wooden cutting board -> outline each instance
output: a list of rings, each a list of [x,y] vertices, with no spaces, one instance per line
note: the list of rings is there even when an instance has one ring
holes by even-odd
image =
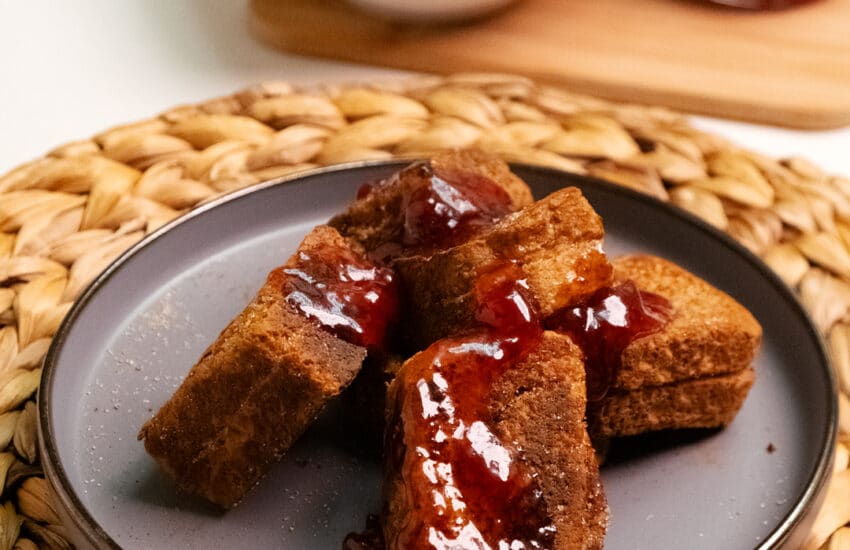
[[[524,74],[541,81],[569,86],[573,90],[619,100],[662,105],[693,112],[801,128],[828,128],[850,124],[850,0],[822,0],[793,9],[775,12],[748,12],[720,7],[698,0],[525,0],[488,19],[464,25],[420,27],[393,23],[368,16],[338,0],[251,0],[252,28],[262,40],[291,52],[429,72],[494,71]]]

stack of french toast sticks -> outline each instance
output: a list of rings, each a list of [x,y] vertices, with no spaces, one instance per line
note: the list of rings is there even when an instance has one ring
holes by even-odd
[[[226,508],[235,506],[310,425],[324,406],[353,382],[363,411],[380,410],[385,471],[384,502],[376,546],[392,549],[447,548],[602,548],[609,516],[592,441],[659,430],[724,426],[734,418],[754,380],[751,364],[761,339],[761,328],[749,312],[729,296],[668,261],[652,256],[605,257],[602,221],[577,188],[565,188],[535,202],[528,187],[501,161],[476,150],[449,151],[407,167],[383,181],[365,183],[348,209],[307,235],[291,259],[271,273],[253,301],[230,323],[192,369],[172,397],[139,432],[147,450],[182,489]]]

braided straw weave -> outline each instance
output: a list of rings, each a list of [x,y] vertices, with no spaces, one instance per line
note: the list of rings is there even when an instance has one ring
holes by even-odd
[[[77,294],[113,259],[146,234],[198,204],[226,192],[300,170],[338,162],[425,154],[441,148],[477,146],[511,160],[545,165],[603,178],[673,202],[728,232],[760,256],[796,291],[829,342],[841,387],[841,431],[835,470],[822,512],[812,532],[809,547],[850,548],[850,486],[850,400],[850,179],[827,175],[802,158],[775,160],[734,146],[723,139],[691,127],[683,116],[660,108],[611,103],[539,85],[518,76],[467,74],[444,77],[427,77],[374,85],[298,89],[284,82],[268,83],[198,105],[178,107],[151,119],[110,129],[92,138],[67,144],[0,177],[0,450],[0,549],[69,548],[49,487],[39,465],[34,394],[40,379],[40,364],[55,331]]]

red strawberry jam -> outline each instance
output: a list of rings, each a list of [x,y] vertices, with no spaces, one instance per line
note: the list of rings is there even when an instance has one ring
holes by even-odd
[[[630,343],[637,339],[661,331],[673,317],[673,307],[667,299],[654,293],[639,290],[633,281],[627,281],[612,287],[604,287],[582,302],[557,313],[547,321],[547,327],[566,334],[584,351],[588,401],[597,401],[605,396],[618,372],[621,354]]]
[[[388,241],[378,244],[370,254],[382,260],[393,259],[406,251],[421,254],[427,254],[465,242],[478,231],[493,224],[514,209],[512,200],[505,190],[489,178],[472,172],[434,168],[430,162],[419,162],[404,169],[382,182],[365,184],[358,189],[357,198],[363,200],[383,187],[398,186],[402,189],[397,233]]]
[[[301,251],[282,270],[285,275],[284,290],[286,302],[337,336],[353,344],[374,348],[382,348],[386,342],[389,324],[396,318],[399,305],[398,291],[392,270],[377,265],[346,247],[329,244],[318,250],[312,250],[308,253]]]
[[[428,185],[416,187],[404,197],[403,205],[404,219],[403,245],[419,249],[433,250],[452,246],[465,241],[478,230],[491,225],[513,210],[511,198],[504,189],[488,178],[471,172],[451,172],[435,169],[429,163],[419,163],[407,169],[418,171],[418,176],[429,180]]]
[[[401,371],[393,420],[390,424],[388,448],[398,452],[391,458],[401,470],[409,502],[416,503],[397,539],[388,542],[390,548],[551,548],[555,530],[536,482],[519,460],[516,450],[502,442],[488,425],[488,393],[492,383],[499,375],[522,359],[539,342],[542,330],[521,269],[513,264],[502,264],[483,273],[476,286],[479,305],[477,316],[483,327],[476,332],[439,341],[410,360]]]
[[[361,200],[367,198],[380,184],[380,182],[374,182],[370,183],[365,183],[361,185],[358,189],[356,193],[356,199]]]

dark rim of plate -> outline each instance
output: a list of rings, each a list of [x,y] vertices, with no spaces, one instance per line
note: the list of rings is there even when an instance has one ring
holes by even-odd
[[[241,199],[254,192],[274,186],[302,182],[341,172],[380,168],[400,168],[410,163],[412,159],[403,160],[354,162],[316,169],[278,178],[230,193],[197,207],[155,231],[120,255],[91,282],[76,300],[55,334],[44,360],[41,384],[38,393],[38,432],[42,455],[42,464],[48,479],[53,480],[56,493],[69,517],[94,548],[120,548],[87,510],[72,487],[59,457],[50,412],[56,358],[75,320],[99,289],[135,254],[153,243],[173,228],[224,204]],[[700,229],[736,252],[764,277],[796,310],[818,348],[819,361],[824,367],[828,383],[826,394],[822,397],[828,406],[828,423],[818,455],[816,466],[795,506],[759,546],[759,550],[775,548],[786,542],[793,530],[802,520],[809,508],[817,503],[817,498],[829,477],[838,425],[837,385],[823,339],[795,294],[763,261],[731,237],[701,219],[674,205],[625,187],[595,178],[566,172],[550,168],[511,162],[511,168],[519,168],[525,172],[545,174],[564,178],[565,185],[581,182],[595,186],[608,193],[623,195],[673,216]]]

